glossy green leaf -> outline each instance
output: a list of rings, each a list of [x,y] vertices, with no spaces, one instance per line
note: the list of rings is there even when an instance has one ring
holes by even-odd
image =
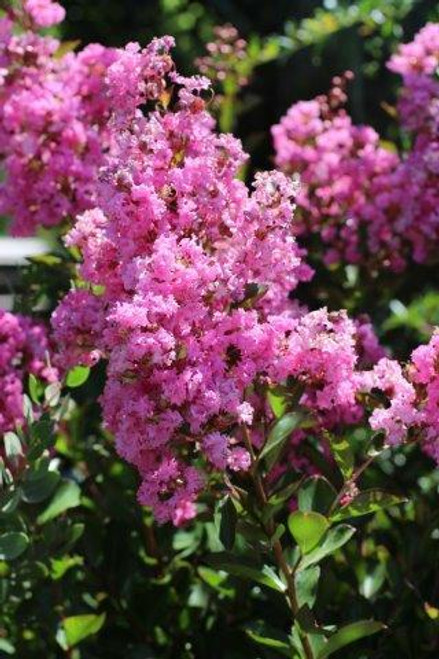
[[[0,493],[0,511],[5,514],[9,514],[14,513],[20,501],[21,497],[21,488],[17,488],[15,489],[11,489],[1,492]]]
[[[42,525],[61,514],[67,510],[76,507],[80,504],[80,488],[74,481],[68,480],[64,480],[56,491],[46,509],[41,513],[37,519],[38,524]]]
[[[273,462],[283,448],[292,431],[299,427],[304,418],[303,414],[296,412],[292,412],[285,415],[275,423],[269,434],[266,442],[260,453],[259,458],[266,458],[270,455],[270,464]]]
[[[30,396],[32,400],[35,404],[38,404],[41,396],[43,392],[43,386],[36,377],[32,373],[29,376],[28,384]]]
[[[64,619],[62,624],[64,629],[67,646],[70,648],[75,646],[88,637],[99,632],[105,623],[106,615],[105,613],[101,614],[87,614],[68,617]]]
[[[329,523],[327,519],[319,513],[313,512],[303,512],[299,510],[290,514],[288,518],[288,527],[292,535],[299,546],[302,553],[307,554],[317,545],[329,527]]]
[[[336,498],[337,494],[335,490],[328,480],[321,476],[313,476],[305,481],[298,491],[298,509],[304,512],[313,511],[326,515]]]
[[[310,553],[303,557],[299,565],[299,569],[303,570],[311,565],[317,564],[326,557],[332,554],[348,542],[355,532],[355,528],[345,524],[341,524],[334,528],[328,530],[319,543]]]
[[[353,473],[354,467],[354,455],[348,440],[344,437],[338,437],[328,432],[324,434],[329,443],[332,453],[345,481],[350,479]]]
[[[83,366],[76,366],[68,372],[66,379],[66,385],[71,388],[75,388],[79,387],[86,382],[90,374],[90,368]]]
[[[248,625],[245,629],[246,634],[255,642],[260,645],[274,649],[284,656],[290,657],[291,653],[289,640],[287,635],[266,624],[264,621],[258,620],[253,623]]]
[[[19,457],[23,455],[23,449],[21,441],[17,434],[10,432],[6,432],[3,437],[4,447],[6,457],[7,461],[16,461]]]
[[[264,566],[260,569],[246,564],[228,560],[221,554],[219,555],[213,555],[208,558],[208,562],[217,569],[222,570],[232,576],[235,576],[261,584],[279,592],[285,592],[286,588],[281,580],[269,566]]]
[[[347,505],[340,508],[332,515],[332,520],[337,521],[357,517],[376,512],[383,509],[398,505],[406,501],[405,499],[378,489],[371,489],[362,492],[354,498],[352,502]]]
[[[29,540],[28,536],[21,532],[8,532],[0,535],[0,560],[4,560],[8,561],[13,560],[20,556],[27,548],[29,544]]]
[[[319,652],[317,659],[325,659],[344,647],[356,641],[374,634],[386,628],[384,624],[380,622],[368,620],[363,620],[347,625],[339,630],[329,638],[323,649]]]
[[[22,484],[22,499],[28,503],[38,503],[48,498],[53,492],[60,480],[60,474],[54,471],[50,471],[45,468],[41,468],[36,470],[29,470]]]
[[[314,605],[316,600],[318,586],[321,570],[319,566],[312,566],[307,569],[295,573],[295,585],[299,607],[303,607],[306,603],[311,609]]]
[[[274,415],[278,419],[282,418],[286,412],[288,406],[288,402],[286,398],[284,390],[279,388],[273,388],[268,390],[267,397],[269,403]]]
[[[65,575],[67,571],[74,567],[78,566],[82,566],[84,562],[84,558],[78,555],[72,556],[67,555],[59,558],[52,558],[50,562],[51,564],[51,568],[50,572],[52,579],[56,581],[60,579]]]
[[[46,387],[44,395],[46,403],[51,407],[55,407],[58,403],[60,399],[61,393],[61,383],[55,382]]]
[[[33,404],[31,399],[27,394],[23,394],[23,415],[28,424],[31,425],[34,421],[34,419]]]

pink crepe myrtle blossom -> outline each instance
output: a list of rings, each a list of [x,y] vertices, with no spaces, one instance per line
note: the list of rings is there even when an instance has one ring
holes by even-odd
[[[24,424],[23,403],[23,394],[30,373],[48,384],[56,381],[58,377],[58,371],[50,365],[49,356],[49,343],[47,333],[44,326],[26,317],[0,309],[0,385],[2,393],[0,397],[0,435]]]
[[[436,75],[439,59],[437,44],[439,32],[439,25],[429,24],[417,35],[412,43],[403,45],[390,61],[389,68],[403,76],[403,87],[398,106],[403,126],[413,132],[413,146],[403,157],[383,147],[378,134],[371,126],[354,125],[345,108],[345,80],[337,77],[329,94],[295,104],[272,130],[277,164],[283,171],[300,173],[301,184],[297,199],[297,232],[304,240],[313,235],[321,241],[325,264],[358,264],[376,272],[385,269],[401,272],[410,260],[424,263],[436,258],[439,239],[438,202],[439,145],[439,85]]]
[[[417,391],[400,366],[384,355],[366,318],[352,321],[344,311],[308,311],[288,299],[298,284],[313,276],[295,239],[311,221],[320,233],[319,214],[324,210],[329,222],[321,233],[329,248],[353,263],[362,259],[360,236],[364,222],[370,228],[368,252],[384,254],[391,269],[405,265],[399,249],[402,239],[389,228],[389,215],[399,203],[400,158],[380,147],[377,133],[366,127],[355,127],[339,105],[344,96],[339,84],[330,97],[297,107],[278,131],[286,136],[287,172],[259,172],[250,190],[237,176],[247,157],[240,142],[230,135],[217,133],[204,99],[209,83],[201,75],[189,79],[178,74],[169,52],[174,41],[166,36],[141,49],[136,43],[114,52],[102,80],[109,100],[106,130],[111,144],[95,178],[90,206],[81,213],[66,236],[67,246],[81,250],[82,262],[79,268],[81,287],[68,293],[55,312],[52,322],[61,362],[91,364],[101,357],[107,361],[107,381],[101,400],[105,425],[114,435],[118,454],[136,467],[140,475],[139,502],[151,507],[158,520],[181,525],[195,516],[198,497],[208,483],[210,472],[237,472],[250,469],[249,437],[257,451],[264,443],[263,429],[274,420],[265,397],[268,386],[294,381],[301,391],[300,403],[313,417],[316,438],[327,429],[364,422],[369,411],[371,427],[387,433],[389,442],[400,443],[419,418]],[[390,406],[366,410],[362,400],[376,387],[390,399]],[[300,191],[291,171],[301,159],[304,164]],[[291,454],[305,436],[300,431],[291,437]],[[352,224],[341,220],[349,210]],[[296,146],[290,132],[298,131]]]
[[[41,226],[51,227],[68,221],[92,206],[97,172],[103,161],[103,153],[109,146],[109,135],[106,127],[109,114],[109,98],[105,92],[105,74],[114,57],[114,51],[94,43],[78,53],[59,54],[60,42],[52,37],[38,34],[37,29],[62,20],[64,11],[57,3],[51,3],[46,0],[26,0],[20,13],[19,7],[14,15],[19,31],[8,17],[0,19],[0,154],[6,178],[0,185],[0,213],[11,216],[13,233],[17,235],[31,235]]]
[[[37,28],[47,28],[57,24],[63,21],[65,17],[65,10],[59,3],[48,0],[24,0],[24,12],[31,18],[33,25]]]
[[[433,119],[436,112],[434,108],[439,97],[439,81],[437,77],[437,70],[439,63],[439,24],[429,23],[418,32],[413,41],[406,44],[402,44],[391,58],[388,64],[390,70],[401,75],[403,80],[403,86],[398,105],[399,111],[404,127],[418,134],[426,131],[437,130],[437,122]]]
[[[392,229],[394,204],[399,205],[399,188],[394,184],[399,161],[398,156],[380,146],[379,135],[369,126],[355,126],[343,106],[346,99],[343,79],[337,77],[330,93],[310,101],[301,101],[292,106],[278,124],[272,128],[277,164],[283,171],[300,173],[300,190],[298,194],[297,230],[299,235],[318,234],[321,238],[324,248],[324,259],[327,264],[339,262],[357,263],[378,258],[384,266],[397,270],[403,266],[401,240]]]
[[[410,378],[417,390],[418,396],[419,417],[418,422],[420,424],[424,450],[439,464],[439,347],[439,331],[437,330],[427,345],[420,346],[413,351],[408,369]]]

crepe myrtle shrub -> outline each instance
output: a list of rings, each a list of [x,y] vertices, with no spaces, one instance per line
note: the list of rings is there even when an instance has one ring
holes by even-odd
[[[389,509],[390,521],[406,492],[385,490],[374,472],[373,487],[365,486],[376,461],[383,465],[401,445],[416,446],[437,461],[438,399],[438,335],[415,350],[407,364],[399,363],[380,347],[369,321],[323,307],[312,312],[293,298],[296,287],[314,276],[297,241],[296,205],[306,194],[289,172],[259,172],[249,188],[238,175],[248,157],[233,135],[219,133],[209,112],[210,82],[204,76],[183,77],[171,58],[172,37],[155,38],[145,49],[134,43],[121,50],[91,46],[74,54],[40,30],[62,21],[63,10],[56,2],[30,0],[8,6],[2,20],[0,146],[6,175],[0,193],[16,233],[31,233],[38,225],[66,227],[65,246],[78,265],[71,291],[59,302],[51,318],[51,339],[42,324],[13,313],[0,314],[0,375],[14,390],[2,408],[0,565],[4,582],[0,650],[10,654],[42,651],[34,632],[47,622],[54,641],[48,650],[56,657],[56,645],[70,656],[94,655],[93,637],[111,627],[126,635],[129,650],[184,657],[208,656],[195,632],[172,609],[182,600],[185,611],[193,602],[226,625],[231,619],[240,632],[241,656],[257,643],[262,656],[325,659],[352,643],[382,632],[385,638],[392,633],[392,621],[343,615],[331,619],[331,608],[318,606],[325,566],[344,564],[358,529],[356,518]],[[369,157],[368,181],[384,171],[384,182],[402,166],[397,157],[387,155],[370,129],[356,129],[345,115],[322,120],[320,113],[333,111],[332,101],[321,100],[299,108],[300,119],[310,111],[318,133],[336,123],[335,133],[353,134],[354,149],[340,183],[364,184],[357,158]],[[138,477],[137,504],[129,499],[131,529],[124,549],[135,569],[122,584],[105,574],[105,547],[97,558],[89,548],[108,536],[108,527],[134,488],[124,463],[132,464]],[[156,585],[169,588],[162,597],[173,634],[167,634],[149,611],[147,625],[135,612],[137,598],[147,591],[156,602]],[[345,196],[334,214],[363,211],[369,192]],[[236,579],[251,582],[250,599],[239,616],[239,594],[227,587]],[[49,584],[50,617],[37,617],[38,588]],[[359,257],[355,234],[336,253],[355,263]],[[403,57],[412,57],[406,46],[392,64],[411,79]],[[377,235],[385,249],[401,240],[397,228],[395,239]],[[343,596],[351,584],[347,575],[333,594]],[[406,265],[406,256],[383,264],[396,270]],[[190,596],[183,587],[179,569],[190,575]],[[23,636],[15,622],[23,616],[28,626]],[[394,231],[385,206],[381,222]],[[212,634],[212,621],[203,620],[205,633]],[[97,402],[102,408],[102,424],[95,417]],[[405,91],[400,102],[406,107],[412,97]],[[216,597],[203,599],[207,586]],[[154,572],[142,582],[142,569]],[[271,603],[280,616],[270,616]]]

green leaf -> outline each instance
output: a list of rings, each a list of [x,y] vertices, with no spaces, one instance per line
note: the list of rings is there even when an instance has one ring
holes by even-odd
[[[60,558],[54,558],[50,559],[51,567],[50,573],[53,580],[58,580],[62,578],[68,570],[74,567],[78,566],[82,566],[84,562],[84,558],[78,555],[72,556],[67,555]]]
[[[321,570],[319,566],[312,566],[307,569],[295,573],[295,583],[299,607],[303,607],[305,604],[312,608],[316,602],[318,583],[320,576]]]
[[[214,568],[225,571],[230,575],[259,583],[279,592],[285,592],[286,587],[274,571],[268,566],[263,566],[262,569],[245,564],[227,560],[222,554],[209,556],[207,560]]]
[[[329,527],[329,523],[327,519],[319,513],[313,512],[303,512],[299,510],[290,514],[288,518],[288,528],[299,546],[302,553],[307,554],[316,546]]]
[[[279,651],[284,656],[290,657],[291,653],[289,640],[287,635],[275,629],[268,625],[262,620],[258,620],[248,625],[245,629],[246,634],[255,642],[266,647],[269,647]]]
[[[259,459],[266,458],[270,455],[269,467],[273,464],[293,430],[299,427],[304,418],[303,414],[295,412],[288,413],[276,422],[270,432],[266,442],[259,455]]]
[[[61,383],[55,382],[46,387],[45,392],[45,400],[47,404],[51,407],[55,407],[58,403],[60,399],[61,393]]]
[[[339,630],[330,637],[324,647],[318,655],[317,659],[325,659],[337,651],[350,644],[365,637],[372,635],[386,628],[384,624],[380,622],[368,620],[364,620],[362,621],[358,621],[348,625]]]
[[[326,515],[336,498],[337,494],[335,490],[328,480],[321,476],[313,476],[305,481],[305,482],[300,488],[298,494],[298,509],[304,512],[313,511]]]
[[[217,510],[219,517],[219,537],[221,542],[225,549],[229,551],[232,550],[235,542],[237,518],[237,512],[232,500],[228,495],[219,505]]]
[[[345,481],[350,479],[353,473],[354,467],[354,455],[350,445],[347,439],[342,437],[337,437],[326,431],[325,436],[329,443],[333,455]]]
[[[29,391],[32,401],[36,404],[38,404],[41,396],[43,392],[43,386],[36,377],[30,373],[28,383]]]
[[[0,638],[0,652],[2,652],[9,655],[14,655],[15,653],[15,648],[8,640],[4,638]]]
[[[63,551],[67,553],[72,549],[83,534],[86,526],[82,523],[75,523],[68,528],[65,533],[63,543]]]
[[[44,500],[50,496],[58,484],[60,479],[60,475],[58,472],[47,470],[46,465],[45,465],[40,468],[35,470],[30,470],[27,472],[22,484],[22,497],[25,502],[30,503],[38,503]]]
[[[29,544],[29,538],[23,532],[8,532],[0,535],[0,560],[4,560],[6,561],[13,560],[22,554],[27,548]]]
[[[74,647],[82,641],[92,635],[97,633],[101,629],[105,622],[106,614],[87,614],[68,617],[64,619],[62,624],[65,632],[66,641],[68,648]]]
[[[21,497],[21,487],[16,489],[12,489],[6,490],[0,493],[0,511],[5,514],[9,514],[14,513],[20,501]]]
[[[77,49],[80,44],[81,44],[81,40],[68,40],[62,42],[58,47],[54,54],[54,59],[60,59],[67,54],[72,52]],[[49,257],[52,255],[46,255]]]
[[[288,402],[283,389],[279,388],[273,388],[268,390],[267,397],[271,408],[277,420],[284,416],[288,406]]]
[[[29,461],[33,461],[40,457],[44,451],[53,445],[55,440],[53,433],[53,423],[47,415],[43,415],[36,423],[31,426],[30,431],[30,436],[29,447],[27,453],[27,457]]]
[[[86,382],[90,374],[90,368],[83,366],[76,366],[68,372],[66,379],[66,385],[71,388],[79,387]]]
[[[332,520],[337,521],[357,517],[368,514],[373,513],[386,508],[398,505],[406,501],[406,499],[383,491],[378,489],[370,489],[362,492],[354,498],[352,502],[345,506],[340,508],[332,515]]]
[[[68,480],[64,480],[58,488],[46,509],[41,513],[37,519],[37,523],[41,525],[46,523],[69,509],[76,507],[80,505],[80,488],[74,481]]]
[[[11,432],[6,432],[3,439],[4,443],[4,448],[7,461],[15,461],[20,458],[23,454],[23,450],[21,441],[19,437],[15,433]]]
[[[23,394],[23,415],[25,419],[29,425],[33,423],[34,421],[34,417],[32,400],[30,398],[27,394]]]
[[[299,569],[302,570],[310,566],[318,563],[324,558],[332,554],[348,542],[355,532],[355,528],[345,524],[341,524],[333,529],[329,529],[315,549],[302,558],[299,565]]]
[[[385,563],[377,563],[373,568],[369,567],[360,582],[360,592],[365,598],[370,599],[375,596],[385,582],[387,571],[387,567]]]

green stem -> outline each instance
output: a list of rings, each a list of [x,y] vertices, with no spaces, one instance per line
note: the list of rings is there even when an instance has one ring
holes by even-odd
[[[286,582],[288,603],[295,620],[299,610],[299,605],[296,590],[294,575],[294,570],[291,569],[285,558],[283,548],[280,539],[278,539],[272,543],[275,562],[279,570],[283,575]],[[251,473],[257,497],[262,508],[268,504],[268,499],[262,478],[257,470],[257,460],[253,448],[247,427],[245,425],[243,429],[245,443],[251,457],[252,464]],[[314,654],[310,642],[306,633],[300,635],[301,640],[306,659],[314,659]],[[263,528],[268,537],[272,538],[275,532],[275,524],[271,518]]]

